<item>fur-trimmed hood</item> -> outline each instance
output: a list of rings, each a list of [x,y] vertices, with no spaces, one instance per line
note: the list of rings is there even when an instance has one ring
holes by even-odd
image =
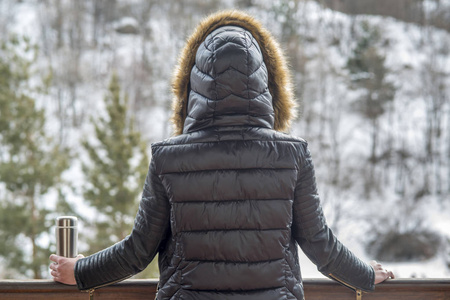
[[[174,135],[182,134],[187,115],[189,96],[191,89],[191,73],[196,62],[197,51],[201,45],[212,32],[221,27],[230,26],[234,26],[242,28],[249,32],[257,42],[261,51],[264,63],[267,70],[268,84],[268,89],[272,98],[273,114],[273,128],[278,131],[286,131],[296,114],[296,103],[294,97],[290,73],[288,69],[286,61],[279,45],[268,31],[256,20],[248,14],[238,11],[224,11],[212,15],[208,17],[198,25],[194,32],[190,37],[181,53],[178,64],[173,77],[172,83],[173,93],[174,93],[172,122],[174,126]]]

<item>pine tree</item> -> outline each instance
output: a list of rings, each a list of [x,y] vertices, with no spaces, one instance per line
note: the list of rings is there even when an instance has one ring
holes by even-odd
[[[136,213],[138,208],[139,200],[146,174],[148,170],[149,159],[146,153],[146,147],[141,138],[140,133],[133,128],[134,119],[129,116],[127,107],[128,101],[127,96],[122,97],[118,78],[115,73],[111,79],[108,92],[105,98],[107,116],[99,118],[94,124],[96,141],[85,141],[83,144],[89,155],[90,163],[83,165],[83,169],[89,183],[84,192],[85,199],[98,213],[95,222],[96,236],[89,241],[91,253],[105,248],[125,238],[131,231]],[[151,276],[155,276],[155,272],[150,272]]]
[[[379,152],[379,118],[385,114],[389,103],[394,100],[396,88],[387,78],[391,70],[385,65],[385,58],[379,51],[378,46],[381,36],[378,28],[372,27],[366,22],[362,22],[361,27],[362,32],[358,40],[352,56],[347,63],[347,67],[351,75],[351,87],[362,90],[362,95],[354,102],[354,108],[364,119],[368,120],[371,128],[371,140],[369,162],[369,173],[366,181],[365,194],[369,196],[370,190],[377,186],[374,171],[375,166],[383,157]]]
[[[61,182],[61,174],[68,166],[68,152],[53,142],[44,128],[46,120],[44,110],[37,108],[35,99],[31,96],[39,94],[39,89],[31,87],[31,72],[38,49],[32,45],[28,39],[15,36],[1,45],[0,52],[0,228],[0,255],[4,258],[11,275],[20,274],[35,278],[41,278],[47,273],[48,259],[50,252],[49,246],[46,242],[52,223],[52,212],[45,200],[46,194]]]

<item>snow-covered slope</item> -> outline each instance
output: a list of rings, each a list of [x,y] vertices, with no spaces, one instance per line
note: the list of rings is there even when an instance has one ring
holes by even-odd
[[[350,16],[329,10],[312,1],[253,1],[254,6],[244,7],[246,1],[152,1],[114,1],[114,7],[97,7],[94,1],[57,1],[48,7],[43,1],[27,0],[2,0],[0,7],[0,39],[13,32],[30,36],[41,48],[37,66],[42,73],[52,70],[54,79],[49,95],[39,97],[39,104],[46,108],[48,119],[47,127],[57,140],[75,150],[78,155],[65,175],[66,179],[76,182],[75,187],[63,189],[69,202],[80,207],[79,211],[89,219],[94,216],[83,202],[80,191],[85,181],[79,163],[87,158],[79,143],[81,137],[91,135],[92,129],[88,119],[104,114],[103,98],[112,72],[118,72],[124,91],[130,96],[130,107],[141,131],[149,143],[170,136],[170,77],[178,55],[186,37],[206,12],[223,8],[242,7],[260,19],[282,43],[290,59],[299,98],[303,103],[303,116],[294,124],[291,133],[306,138],[309,142],[316,168],[316,175],[326,217],[340,239],[362,259],[371,260],[367,247],[375,233],[396,229],[401,232],[420,227],[438,233],[442,239],[438,254],[429,260],[397,263],[385,262],[401,277],[450,277],[450,101],[450,34],[443,30],[404,23],[391,18],[376,16]],[[378,139],[378,153],[387,155],[375,167],[376,187],[367,198],[365,186],[373,125],[354,110],[353,105],[365,92],[360,89],[351,89],[351,75],[346,66],[362,33],[363,22],[379,30],[381,38],[376,45],[390,71],[386,79],[396,87],[395,98],[377,121]],[[303,277],[320,276],[308,260],[301,255]],[[116,31],[123,23],[135,28],[126,34]],[[432,147],[433,159],[429,158],[427,144]],[[56,194],[46,195],[52,204]],[[424,180],[428,183],[423,195]]]

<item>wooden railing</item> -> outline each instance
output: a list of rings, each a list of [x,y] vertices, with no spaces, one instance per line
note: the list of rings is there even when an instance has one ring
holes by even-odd
[[[388,281],[377,286],[375,292],[369,293],[363,293],[362,300],[420,300],[450,300],[450,279],[396,279]],[[4,280],[0,282],[0,300],[42,299],[51,300],[61,299],[68,300],[89,299],[88,293],[79,291],[73,286],[68,286],[48,280],[32,280],[28,281]],[[95,291],[94,299],[99,300],[114,299],[121,300],[154,299],[156,291],[157,280],[140,280],[133,279],[102,288]],[[304,279],[305,300],[333,300],[356,299],[355,293],[348,289],[328,279]]]

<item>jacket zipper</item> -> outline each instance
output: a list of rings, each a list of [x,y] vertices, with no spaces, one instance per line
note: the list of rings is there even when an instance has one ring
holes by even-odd
[[[114,284],[127,279],[133,276],[131,275],[108,283],[86,290],[85,291],[89,293],[89,300],[94,300],[94,294],[95,290],[106,286]]]
[[[341,280],[332,274],[328,274],[330,278],[331,278],[343,285],[355,291],[356,293],[356,300],[362,300],[362,290],[350,285],[347,283]]]

